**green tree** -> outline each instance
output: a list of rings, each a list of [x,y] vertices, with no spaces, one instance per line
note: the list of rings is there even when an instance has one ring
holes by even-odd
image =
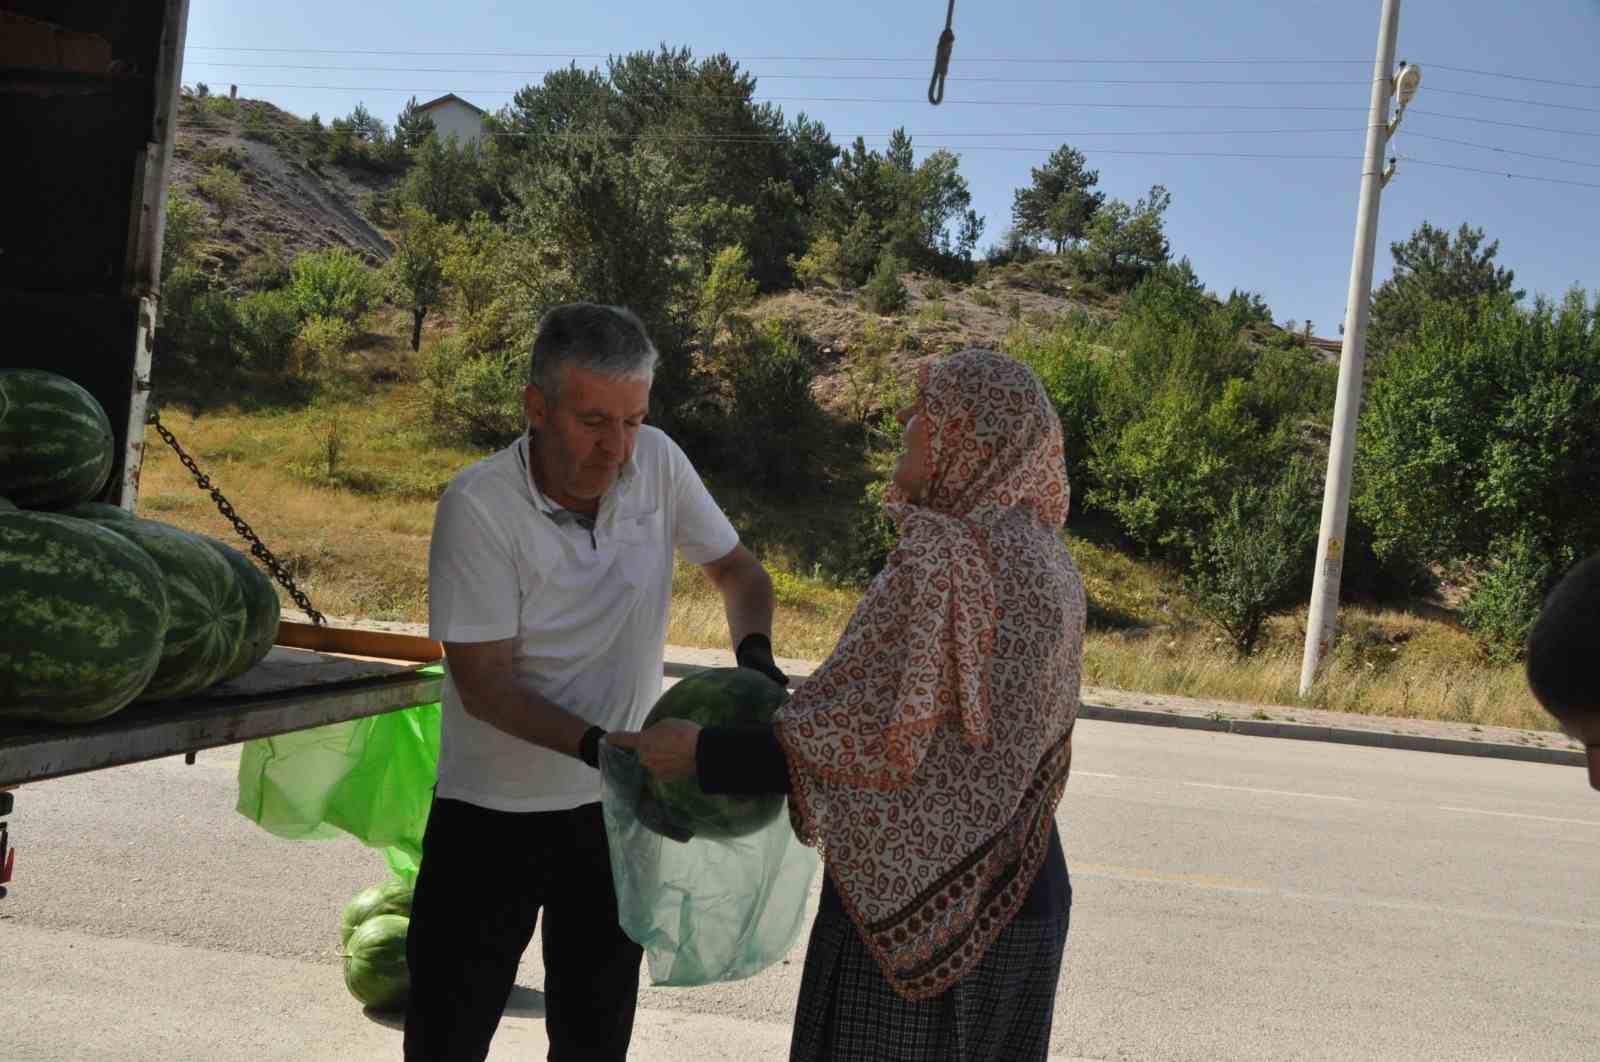
[[[500,291],[508,236],[503,229],[493,223],[485,213],[479,212],[469,220],[452,246],[444,261],[445,283],[455,292],[467,319],[477,318],[488,309]]]
[[[862,291],[862,300],[872,312],[885,315],[891,315],[903,311],[908,304],[909,294],[900,276],[907,268],[904,262],[891,253],[885,253],[880,259],[870,278]]]
[[[1053,241],[1058,255],[1068,243],[1080,241],[1088,235],[1089,225],[1105,200],[1105,194],[1095,190],[1099,176],[1098,171],[1088,169],[1085,154],[1069,145],[1062,145],[1051,154],[1043,167],[1031,169],[1031,184],[1014,192],[1012,216],[1014,229],[1028,238]]]
[[[308,122],[305,133],[305,154],[308,164],[314,169],[319,169],[328,156],[330,146],[328,133],[321,120],[319,114],[314,112]]]
[[[388,141],[388,131],[383,122],[372,115],[363,103],[358,102],[348,119],[354,137],[371,145],[382,145]]]
[[[451,227],[417,206],[403,209],[395,241],[395,251],[387,266],[395,299],[409,309],[413,317],[412,350],[419,351],[423,324],[428,313],[441,302],[447,289],[445,264],[452,247],[454,234]]]
[[[353,325],[378,297],[377,277],[361,259],[342,248],[332,249],[301,254],[291,263],[288,290],[294,298],[303,319],[317,316],[341,319]]]
[[[755,283],[749,274],[749,260],[743,248],[732,244],[718,252],[711,268],[700,287],[696,319],[701,336],[701,349],[708,352],[714,349],[718,333],[731,314],[754,301],[757,291]]]
[[[196,264],[197,252],[202,243],[211,233],[214,226],[202,205],[170,186],[167,193],[161,264],[161,282],[164,287],[174,271],[181,267],[193,269]]]
[[[1292,462],[1277,482],[1267,489],[1246,485],[1234,490],[1225,508],[1206,530],[1183,586],[1204,616],[1226,634],[1239,657],[1249,656],[1256,648],[1268,618],[1305,598],[1320,518],[1317,477],[1304,463]]]
[[[415,164],[404,180],[401,197],[403,203],[422,208],[440,221],[466,221],[478,207],[481,182],[476,148],[472,145],[462,146],[453,136],[443,143],[436,134],[429,134],[415,152]]]
[[[1132,206],[1118,199],[1108,199],[1096,210],[1087,232],[1088,257],[1097,275],[1116,286],[1130,287],[1151,270],[1167,261],[1169,248],[1164,229],[1165,213],[1171,202],[1171,194],[1162,185],[1156,185]]]
[[[412,96],[403,108],[395,121],[394,130],[394,142],[397,148],[408,151],[421,146],[428,137],[436,133],[435,124],[431,116],[418,107],[416,97]]]
[[[1374,530],[1374,547],[1380,557],[1403,557],[1425,564],[1465,563],[1478,570],[1500,570],[1501,582],[1513,573],[1557,571],[1600,547],[1600,431],[1600,328],[1587,294],[1573,290],[1559,306],[1540,299],[1531,311],[1518,310],[1510,292],[1472,304],[1444,301],[1427,305],[1414,338],[1399,343],[1385,354],[1362,414],[1358,446],[1355,509]],[[1535,584],[1521,596],[1534,602],[1549,586]],[[1496,625],[1509,631],[1515,624],[1497,620]]]
[[[646,148],[623,154],[609,149],[602,141],[580,137],[556,142],[519,182],[517,194],[520,206],[515,215],[514,271],[523,304],[538,307],[579,299],[626,305],[641,317],[662,355],[653,397],[659,419],[670,420],[687,393],[688,365],[682,343],[688,332],[683,306],[692,292],[671,222],[674,205],[672,172],[666,159]]]
[[[1482,296],[1508,295],[1519,301],[1525,292],[1513,289],[1514,272],[1496,265],[1499,241],[1484,243],[1485,231],[1462,224],[1453,237],[1445,230],[1424,222],[1407,240],[1390,244],[1395,266],[1393,273],[1373,294],[1368,342],[1369,348],[1379,355],[1396,343],[1414,337],[1430,307],[1439,302],[1473,304]]]

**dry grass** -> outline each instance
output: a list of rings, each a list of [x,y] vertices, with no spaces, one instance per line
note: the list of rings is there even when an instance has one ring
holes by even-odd
[[[1343,612],[1344,635],[1309,701],[1298,700],[1304,616],[1275,619],[1267,646],[1243,662],[1208,628],[1188,624],[1167,629],[1092,632],[1085,647],[1085,681],[1091,685],[1267,705],[1292,705],[1386,717],[1440,720],[1479,725],[1555,730],[1556,722],[1532,699],[1520,666],[1493,666],[1480,661],[1470,637],[1446,624],[1400,612],[1372,612],[1357,608]]]
[[[427,550],[435,499],[451,476],[482,453],[434,445],[420,428],[416,387],[403,381],[342,404],[268,413],[218,409],[196,417],[169,408],[164,421],[324,613],[394,621],[425,622]],[[1175,591],[1175,573],[1112,549],[1093,526],[1076,526],[1069,538],[1091,601],[1092,630],[1084,652],[1088,684],[1267,705],[1296,705],[1303,615],[1275,619],[1261,652],[1240,662]],[[1345,610],[1342,639],[1309,707],[1387,716],[1551,730],[1556,724],[1530,697],[1520,668],[1487,666],[1466,634],[1445,620],[1401,611],[1372,612],[1356,608]],[[860,594],[817,577],[806,544],[846,533],[844,510],[814,502],[776,506],[739,491],[718,491],[719,499],[773,575],[779,603],[773,639],[780,656],[819,659],[830,651],[854,609]],[[140,513],[233,542],[236,534],[167,448],[153,435],[144,468]],[[693,566],[678,565],[668,637],[675,644],[725,648],[728,638],[720,597]],[[326,447],[331,424],[339,425],[340,452],[329,476]]]
[[[287,567],[319,611],[417,623],[426,619],[426,557],[436,495],[452,474],[480,454],[434,447],[406,425],[414,423],[405,392],[398,389],[343,406],[286,413],[242,415],[216,412],[196,418],[169,409],[162,419],[240,514]],[[153,435],[144,467],[139,508],[142,514],[234,542],[238,536],[169,450]],[[338,423],[341,449],[332,478],[326,475],[326,446],[330,424]]]

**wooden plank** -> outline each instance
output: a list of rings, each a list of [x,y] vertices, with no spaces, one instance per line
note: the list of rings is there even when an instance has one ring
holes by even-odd
[[[444,655],[443,646],[438,642],[420,635],[372,626],[320,625],[283,618],[280,622],[276,645],[336,653],[429,663],[441,660]]]

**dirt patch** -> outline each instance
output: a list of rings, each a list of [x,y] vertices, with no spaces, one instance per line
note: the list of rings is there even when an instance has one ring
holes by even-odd
[[[327,163],[314,170],[304,159],[305,122],[263,101],[234,100],[230,114],[219,113],[205,101],[186,96],[181,100],[171,179],[173,187],[201,204],[216,218],[216,208],[196,189],[196,181],[214,165],[223,165],[239,173],[245,192],[236,210],[219,226],[211,256],[224,280],[233,277],[247,257],[275,248],[288,260],[303,252],[341,247],[377,266],[392,254],[392,244],[365,214],[370,197],[395,185],[400,176],[352,171]]]

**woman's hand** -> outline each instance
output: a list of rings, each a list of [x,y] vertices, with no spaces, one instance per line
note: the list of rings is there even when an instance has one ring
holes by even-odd
[[[670,719],[658,723],[641,732],[614,731],[607,734],[606,741],[619,747],[632,750],[637,754],[641,764],[659,779],[670,782],[696,775],[696,753],[701,726],[684,720]]]

